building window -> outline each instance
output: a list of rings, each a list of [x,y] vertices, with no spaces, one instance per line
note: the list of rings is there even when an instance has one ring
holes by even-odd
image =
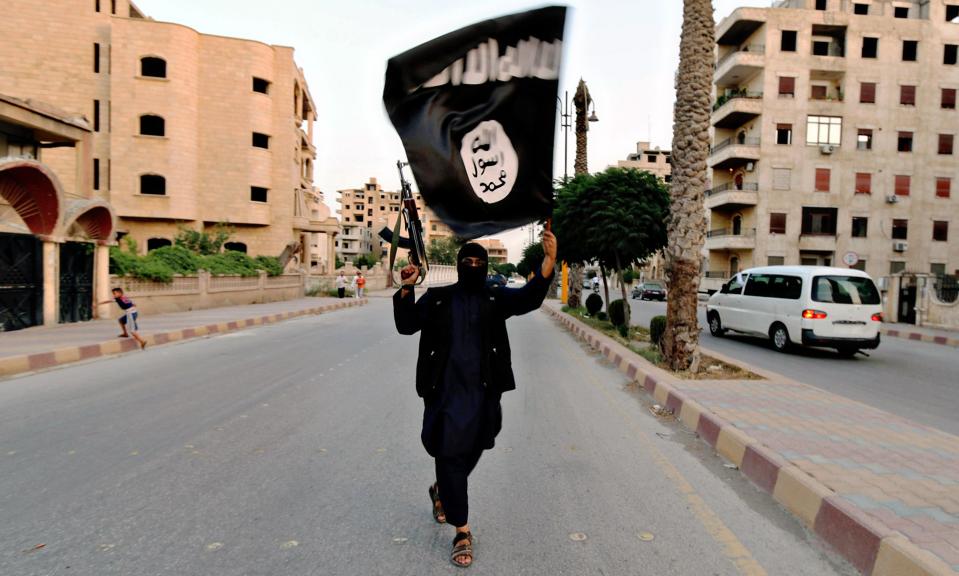
[[[772,234],[786,234],[786,226],[787,214],[783,213],[770,213],[770,217],[769,232]]]
[[[95,11],[99,13],[101,10],[100,0],[95,0]]]
[[[863,59],[873,59],[877,58],[878,52],[878,45],[879,39],[876,37],[863,37],[863,41],[861,55]]]
[[[116,0],[111,0],[111,14],[115,15],[116,13]]]
[[[913,144],[913,132],[907,131],[899,131],[897,138],[897,150],[900,152],[912,152]]]
[[[792,124],[777,124],[777,138],[776,143],[782,145],[790,145],[792,142]]]
[[[784,256],[767,256],[767,266],[780,266],[784,265],[785,261]]]
[[[825,100],[827,96],[828,87],[825,85],[812,85],[810,98],[813,100]]]
[[[269,149],[269,141],[270,137],[264,133],[252,132],[252,146],[265,149]]]
[[[830,42],[825,40],[814,40],[812,43],[812,54],[819,56],[829,56],[829,50]]]
[[[894,17],[900,19],[904,19],[908,18],[908,14],[909,10],[908,7],[900,6],[898,7],[894,7]]]
[[[224,250],[229,251],[240,252],[246,254],[248,249],[246,244],[242,242],[228,242],[224,244]]]
[[[816,0],[815,5],[815,9],[821,11],[825,11],[827,8],[827,0]]]
[[[164,247],[172,245],[172,241],[168,239],[164,238],[149,238],[147,242],[147,250],[148,252]]]
[[[140,193],[147,195],[166,195],[166,182],[163,176],[151,174],[144,174],[140,176]]]
[[[945,20],[951,23],[959,23],[959,5],[946,5],[946,9]]]
[[[142,115],[140,118],[140,135],[155,136],[165,136],[165,119],[156,115]]]
[[[354,217],[355,222],[363,222],[364,220],[364,215],[360,214],[355,214]]]
[[[794,97],[795,93],[795,77],[787,77],[779,77],[779,97]]]
[[[854,14],[859,15],[869,15],[869,4],[855,3],[854,6]]]
[[[943,278],[946,274],[946,264],[942,263],[930,263],[930,273],[939,278]]]
[[[876,83],[872,82],[862,82],[860,85],[860,103],[875,103],[876,93]]]
[[[141,60],[141,76],[145,77],[162,78],[167,78],[166,60],[156,57],[143,57]]]
[[[916,86],[912,85],[902,85],[900,88],[900,104],[906,106],[915,106],[916,98]]]
[[[838,208],[803,207],[802,215],[803,219],[802,226],[802,235],[826,235],[835,236],[836,232],[836,221]]]
[[[842,122],[842,117],[814,116],[808,116],[807,121],[807,145],[815,145],[830,144],[838,146],[841,142]]]
[[[892,239],[902,240],[906,240],[908,236],[908,219],[892,219]]]
[[[953,147],[954,135],[950,134],[938,134],[938,155],[953,155]]]
[[[853,217],[852,222],[851,237],[862,238],[867,237],[868,223],[868,217]]]
[[[910,196],[911,180],[911,175],[895,175],[894,180],[894,190],[896,195],[901,196]]]
[[[936,197],[943,198],[949,198],[951,194],[951,178],[947,177],[936,177]]]
[[[791,169],[787,168],[773,168],[773,190],[791,190]]]
[[[797,48],[797,31],[787,30],[783,30],[781,33],[781,52],[795,52]]]
[[[948,241],[948,221],[933,221],[933,233],[932,237],[933,241],[939,241],[944,242]]]
[[[946,44],[944,47],[944,52],[943,63],[946,65],[957,65],[957,55],[959,55],[959,45],[953,44]]]
[[[100,100],[94,100],[93,111],[93,126],[95,133],[100,131]]]
[[[902,44],[902,61],[917,61],[918,41],[910,40],[904,40]]]
[[[943,88],[941,92],[941,108],[946,109],[956,109],[956,89],[952,88]]]
[[[93,158],[93,190],[100,190],[100,160],[97,158]]]
[[[252,77],[252,88],[254,92],[265,94],[269,93],[270,82],[264,79],[256,77]]]
[[[857,172],[855,175],[855,194],[871,194],[871,173],[861,173]]]
[[[100,72],[100,43],[94,43],[93,64],[93,68],[95,74]]]
[[[895,274],[901,272],[905,270],[905,262],[901,261],[890,261],[890,274]]]
[[[250,200],[254,202],[264,202],[264,203],[268,201],[268,189],[264,187],[251,186],[250,191]]]
[[[827,168],[817,168],[815,172],[815,191],[820,192],[830,192],[830,179],[831,171]]]

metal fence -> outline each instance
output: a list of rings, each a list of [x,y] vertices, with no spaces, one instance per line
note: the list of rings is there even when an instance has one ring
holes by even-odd
[[[939,301],[943,303],[952,303],[959,300],[959,277],[948,275],[937,277],[934,283],[934,288],[936,292],[936,296]]]

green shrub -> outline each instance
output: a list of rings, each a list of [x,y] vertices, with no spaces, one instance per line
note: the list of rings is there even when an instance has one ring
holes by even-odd
[[[601,321],[607,321],[609,318],[607,313],[603,311],[601,311],[597,313],[596,318]]]
[[[621,298],[610,303],[607,308],[610,320],[614,326],[628,326],[629,318],[629,304]]]
[[[585,304],[587,311],[590,316],[595,316],[602,308],[603,302],[601,297],[598,294],[594,293],[589,295],[586,299]]]
[[[660,316],[655,316],[651,319],[649,328],[650,340],[655,345],[659,345],[661,339],[666,327],[667,320],[666,316],[658,315]]]
[[[284,268],[277,257],[260,255],[254,258],[256,267],[267,272],[268,276],[278,276],[283,274]]]
[[[142,259],[147,262],[158,262],[163,264],[170,268],[174,273],[184,275],[191,275],[196,273],[200,262],[200,258],[197,254],[182,246],[176,245],[162,247],[151,251]]]
[[[215,254],[201,257],[200,267],[215,275],[227,275],[256,276],[259,272],[254,263],[254,260],[244,253],[235,251],[227,251],[221,254]]]
[[[171,268],[161,261],[151,260],[145,258],[139,260],[135,268],[131,274],[136,277],[157,282],[171,283],[173,279],[174,272]]]
[[[624,284],[629,285],[635,280],[637,276],[635,272],[630,268],[622,272],[622,280]]]
[[[617,330],[619,333],[621,337],[629,339],[628,338],[628,331],[629,333],[628,327],[624,324],[622,324],[617,326]]]
[[[137,265],[138,257],[134,254],[129,252],[125,252],[118,246],[112,246],[110,249],[110,263],[109,270],[111,274],[122,276],[130,275]]]

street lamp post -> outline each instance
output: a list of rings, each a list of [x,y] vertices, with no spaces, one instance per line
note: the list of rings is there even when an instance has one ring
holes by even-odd
[[[564,182],[568,180],[568,137],[569,131],[572,126],[570,121],[572,117],[569,105],[568,91],[564,91],[564,101],[557,96],[559,106],[561,121],[560,125],[564,133]]]

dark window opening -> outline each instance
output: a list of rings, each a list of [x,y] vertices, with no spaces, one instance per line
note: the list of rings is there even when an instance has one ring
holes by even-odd
[[[140,193],[150,195],[166,195],[166,181],[164,177],[159,175],[144,174],[140,176]]]
[[[795,92],[795,77],[779,77],[779,95],[793,97]]]
[[[269,141],[270,137],[268,135],[256,132],[252,132],[252,146],[265,149],[269,149]]]
[[[268,194],[268,189],[264,187],[251,186],[250,191],[250,197],[251,201],[256,202],[267,202]]]
[[[783,213],[770,213],[770,225],[769,232],[772,234],[786,234],[786,228],[787,214]]]
[[[792,124],[777,124],[777,144],[784,145],[790,145],[792,138]]]
[[[100,131],[100,100],[94,100],[94,108],[93,112],[94,120],[93,122],[94,126],[93,126],[95,133]]]
[[[99,13],[101,11],[101,7],[100,0],[95,0],[95,11]]]
[[[140,118],[140,135],[157,136],[165,136],[165,121],[162,117],[154,115],[142,115]]]
[[[141,59],[141,76],[146,77],[163,78],[167,78],[166,62],[164,59],[156,57],[145,57]]]
[[[802,216],[802,234],[807,235],[830,235],[834,236],[836,233],[836,224],[838,208],[803,207]]]
[[[908,18],[909,11],[909,7],[894,7],[894,18],[904,19]]]
[[[116,14],[116,0],[111,0],[111,14]]]
[[[232,251],[236,252],[247,253],[248,248],[246,244],[242,242],[228,242],[224,244],[224,249],[227,251]]]
[[[902,240],[908,239],[908,219],[893,219],[892,224],[892,232],[891,234],[893,239]]]
[[[100,72],[100,43],[94,43],[93,64],[93,68],[95,74]]]
[[[933,241],[940,241],[944,242],[948,241],[948,221],[933,221],[933,233],[932,237]]]
[[[913,152],[913,133],[906,131],[898,131],[897,146],[897,150],[900,152]]]
[[[957,56],[959,56],[959,45],[953,44],[946,44],[944,47],[944,52],[943,63],[946,65],[956,65],[958,60]]]
[[[911,187],[911,175],[895,175],[894,180],[894,191],[897,196],[909,196]]]
[[[946,5],[946,9],[945,20],[952,23],[959,23],[959,5]]]
[[[876,95],[876,83],[868,82],[864,82],[860,84],[860,103],[875,103]]]
[[[811,88],[811,96],[810,96],[812,100],[825,100],[827,96],[828,87],[824,85],[812,85]]]
[[[956,89],[950,88],[943,88],[941,94],[941,108],[946,109],[956,109]]]
[[[147,250],[148,252],[164,247],[172,245],[172,241],[168,239],[164,238],[149,238],[147,242]]]
[[[827,41],[814,41],[812,44],[812,51],[813,55],[822,56],[829,56],[829,47],[830,43]]]
[[[902,48],[902,61],[917,61],[918,41],[910,40],[904,40]]]
[[[781,33],[781,52],[795,52],[797,48],[797,31],[783,30]]]
[[[863,37],[862,51],[861,54],[862,58],[870,58],[872,59],[877,58],[878,52],[878,43],[879,39],[875,37]]]
[[[868,15],[869,11],[869,5],[867,4],[856,3],[854,6],[854,14],[859,15]]]
[[[100,160],[97,158],[93,158],[93,190],[100,190]]]
[[[851,235],[852,237],[863,238],[867,237],[868,227],[868,217],[852,217],[852,228]]]
[[[938,134],[938,155],[952,155],[953,151],[954,137],[952,134]]]
[[[916,86],[910,85],[902,85],[900,88],[900,104],[907,106],[915,106],[916,100]]]
[[[252,82],[252,88],[254,92],[265,94],[269,94],[269,88],[271,83],[267,80],[257,77],[253,77]]]
[[[827,0],[816,0],[815,9],[821,11],[825,11],[827,8],[827,4],[828,4]]]
[[[873,131],[870,129],[859,129],[857,136],[857,150],[872,150]]]

